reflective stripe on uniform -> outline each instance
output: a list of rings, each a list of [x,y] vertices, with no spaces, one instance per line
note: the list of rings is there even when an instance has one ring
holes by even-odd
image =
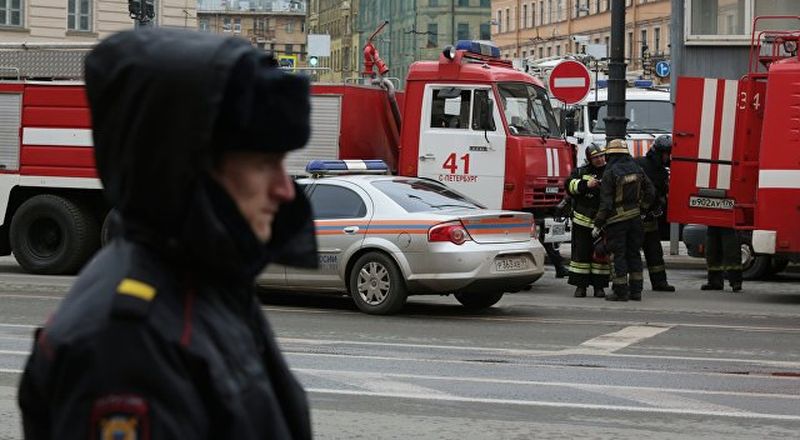
[[[663,265],[658,265],[656,266],[648,266],[648,271],[651,273],[665,272],[665,266]]]
[[[582,274],[591,274],[591,267],[590,263],[583,263],[571,261],[568,269],[572,272]]]
[[[573,220],[576,224],[590,228],[594,227],[593,219],[578,212],[573,211]]]
[[[580,179],[571,179],[568,184],[568,189],[570,193],[574,195],[578,195],[578,186],[580,182]]]
[[[630,280],[643,280],[643,276],[641,272],[633,272],[629,273]]]

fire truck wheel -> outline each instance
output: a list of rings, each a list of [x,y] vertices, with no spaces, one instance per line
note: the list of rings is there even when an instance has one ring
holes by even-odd
[[[44,194],[35,196],[24,202],[15,213],[11,221],[10,236],[12,250],[18,262],[26,271],[37,274],[75,274],[99,247],[100,234],[98,222],[89,210],[66,198],[59,196]]]
[[[365,313],[381,315],[393,314],[401,310],[405,304],[407,297],[407,291],[402,273],[393,260],[388,256],[379,252],[369,252],[358,258],[351,270],[349,277],[349,289],[352,297],[358,308]]]
[[[756,280],[761,279],[768,275],[771,267],[771,256],[767,255],[756,255],[750,243],[742,243],[742,266],[743,270],[742,275],[745,280]]]
[[[785,270],[789,263],[789,260],[781,258],[772,257],[771,266],[768,274],[774,275],[779,273]]]
[[[455,294],[455,298],[466,308],[473,310],[485,309],[491,307],[501,300],[504,294],[503,292],[493,292],[495,293],[481,294],[465,294],[459,293]]]

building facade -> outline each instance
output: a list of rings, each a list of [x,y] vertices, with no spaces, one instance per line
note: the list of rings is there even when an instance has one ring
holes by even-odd
[[[487,40],[491,38],[490,17],[491,0],[360,0],[360,13],[357,32],[359,36],[359,47],[363,47],[371,34],[385,21],[390,21],[382,32],[376,38],[374,43],[381,56],[390,68],[389,76],[397,78],[403,84],[410,64],[418,60],[437,60],[443,49],[459,40],[480,39]],[[356,61],[359,66],[363,65],[360,52]]]
[[[206,0],[198,3],[197,26],[202,31],[245,38],[255,46],[274,53],[279,60],[287,62],[295,67],[304,65],[306,58],[306,4],[301,1],[285,1],[281,2],[263,1],[254,2],[235,0],[231,2],[218,0]]]
[[[673,20],[671,43],[673,50],[673,68],[672,83],[674,92],[677,76],[696,76],[713,78],[736,79],[747,73],[749,57],[752,24],[754,17],[768,15],[800,15],[800,2],[792,0],[672,0]],[[800,30],[800,20],[792,19],[769,23],[773,29],[789,29]]]
[[[611,0],[493,0],[492,5],[492,34],[504,57],[534,60],[583,53],[587,44],[600,44],[610,47]],[[649,58],[668,59],[670,55],[671,0],[626,0],[625,56],[629,71],[643,69],[643,60]]]
[[[25,42],[46,43],[93,43],[115,32],[134,27],[134,20],[129,17],[127,1],[119,0],[5,0],[0,3],[0,42],[5,43]],[[175,27],[193,29],[197,27],[195,4],[184,0],[155,0],[155,24],[159,26]]]
[[[323,82],[342,82],[346,79],[358,76],[360,69],[360,50],[358,29],[359,11],[361,0],[311,0],[309,6],[309,34],[328,34],[331,40],[330,57],[319,57],[318,70],[315,78]]]

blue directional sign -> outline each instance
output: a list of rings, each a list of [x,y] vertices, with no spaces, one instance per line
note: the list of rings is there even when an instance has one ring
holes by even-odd
[[[662,78],[670,76],[671,68],[669,61],[659,61],[655,67],[655,73],[657,76]]]

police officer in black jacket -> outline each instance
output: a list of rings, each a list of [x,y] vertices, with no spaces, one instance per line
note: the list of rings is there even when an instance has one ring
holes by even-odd
[[[312,437],[308,403],[304,390],[289,370],[254,294],[254,278],[270,262],[312,267],[317,263],[310,206],[287,175],[282,163],[285,152],[302,147],[309,137],[310,89],[306,80],[277,70],[269,58],[244,40],[183,31],[150,28],[113,35],[99,44],[85,59],[85,78],[92,119],[97,168],[107,199],[119,212],[118,234],[84,269],[58,309],[38,335],[20,384],[19,399],[26,439],[150,438],[157,439],[308,439]]]
[[[663,214],[667,207],[667,196],[669,185],[669,166],[672,147],[672,140],[670,135],[662,135],[656,138],[646,156],[635,159],[653,185],[655,192],[655,200],[652,206],[646,209],[643,225],[644,232],[643,241],[643,249],[647,265],[652,290],[656,291],[675,292],[675,287],[667,283],[667,279],[659,231],[658,218]]]
[[[594,260],[595,249],[592,231],[594,224],[594,219],[598,211],[600,203],[600,192],[601,178],[606,167],[605,146],[592,144],[585,149],[586,164],[573,170],[566,183],[566,188],[572,200],[572,228],[569,284],[576,286],[574,297],[585,297],[587,286],[592,285],[594,297],[605,297],[604,289],[608,286],[610,271],[608,263]]]
[[[608,247],[612,255],[612,293],[605,296],[606,300],[613,301],[641,300],[643,284],[641,258],[640,254],[643,232],[641,216],[641,206],[651,206],[654,196],[653,187],[641,169],[631,157],[626,144],[623,140],[617,139],[610,141],[606,150],[608,161],[601,183],[601,200],[599,212],[595,218],[595,226],[593,236],[599,235],[601,227],[606,229]]]

